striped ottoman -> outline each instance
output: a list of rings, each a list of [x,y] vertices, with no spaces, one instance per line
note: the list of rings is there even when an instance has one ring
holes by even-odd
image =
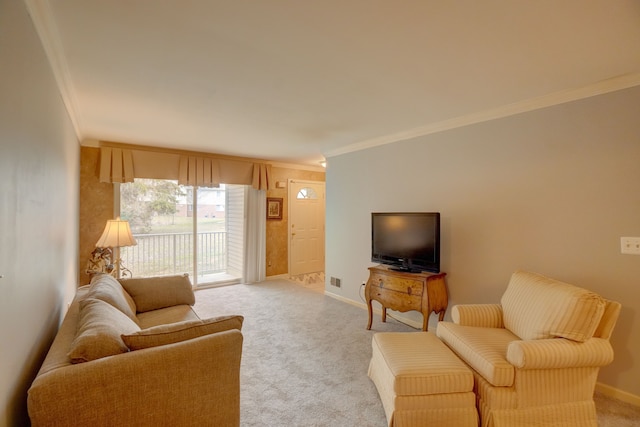
[[[473,389],[474,380],[471,370],[443,343],[432,332],[416,332],[414,333],[377,333],[373,336],[372,345],[373,350],[368,375],[376,386],[384,408],[389,427],[416,427],[425,425],[460,427],[478,427],[478,420]]]

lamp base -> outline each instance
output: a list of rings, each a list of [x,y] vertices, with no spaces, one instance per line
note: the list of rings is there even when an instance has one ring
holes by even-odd
[[[101,273],[105,273],[113,276],[117,278],[124,277],[132,277],[132,272],[123,265],[122,259],[113,260],[114,257],[111,248],[97,248],[92,252],[86,268],[85,272],[90,275]]]
[[[119,272],[118,277],[127,277],[131,278],[132,276],[132,272],[127,268],[123,265],[122,259],[120,259],[116,261],[117,266],[116,270]]]
[[[92,274],[103,273],[112,274],[116,271],[115,265],[111,262],[113,255],[111,248],[95,248],[92,252],[87,264],[85,271],[86,273],[92,275]]]

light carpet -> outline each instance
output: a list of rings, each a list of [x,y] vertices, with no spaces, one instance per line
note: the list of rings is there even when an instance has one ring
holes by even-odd
[[[324,295],[322,282],[317,286],[301,285],[280,278],[252,285],[236,285],[198,290],[194,310],[203,318],[229,314],[242,314],[245,318],[243,329],[244,340],[241,370],[241,426],[294,426],[298,427],[327,426],[339,427],[366,426],[386,426],[386,418],[375,387],[366,374],[371,354],[371,340],[374,333],[384,331],[410,332],[415,330],[388,317],[385,324],[376,316],[371,331],[366,330],[367,311]],[[598,395],[596,399],[600,427],[640,426],[640,408]]]

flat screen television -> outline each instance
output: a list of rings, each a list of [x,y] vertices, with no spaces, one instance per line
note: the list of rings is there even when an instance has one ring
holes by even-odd
[[[427,271],[436,273],[440,272],[440,212],[416,212],[390,213],[371,213],[371,230],[372,235],[371,244],[371,261],[388,265],[394,270],[413,272]]]

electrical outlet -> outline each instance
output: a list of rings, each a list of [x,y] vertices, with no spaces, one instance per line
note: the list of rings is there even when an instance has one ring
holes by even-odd
[[[621,237],[621,254],[631,254],[640,255],[640,237]]]
[[[342,279],[331,276],[330,281],[331,286],[334,286],[340,288],[341,286],[341,280]]]

